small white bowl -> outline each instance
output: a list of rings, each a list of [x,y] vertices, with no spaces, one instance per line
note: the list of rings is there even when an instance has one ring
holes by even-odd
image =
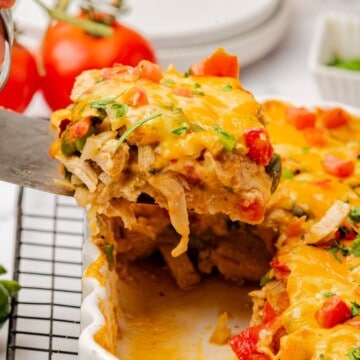
[[[314,39],[310,52],[309,64],[310,70],[314,76],[320,92],[322,96],[325,100],[331,100],[340,101],[353,106],[360,106],[360,71],[355,71],[343,69],[327,65],[330,62],[336,57],[345,60],[356,58],[360,58],[360,16],[350,14],[328,13],[324,13],[319,16]]]

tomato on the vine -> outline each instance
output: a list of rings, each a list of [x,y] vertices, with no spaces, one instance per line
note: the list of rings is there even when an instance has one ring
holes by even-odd
[[[35,59],[31,52],[25,47],[16,41],[15,41],[12,48],[12,59],[11,70],[9,76],[8,81],[2,91],[0,91],[0,106],[19,112],[23,112],[27,107],[31,101],[35,93],[39,88],[39,76]]]
[[[70,104],[70,95],[76,76],[85,70],[89,69],[102,68],[111,66],[115,63],[120,63],[127,65],[136,66],[140,60],[144,59],[149,61],[156,62],[155,54],[151,44],[146,38],[136,31],[116,21],[111,26],[114,34],[110,37],[90,35],[80,28],[67,22],[58,21],[51,24],[44,37],[40,54],[44,72],[42,79],[42,89],[44,98],[52,110],[54,110],[65,107]],[[84,18],[84,15],[79,15],[80,18]]]

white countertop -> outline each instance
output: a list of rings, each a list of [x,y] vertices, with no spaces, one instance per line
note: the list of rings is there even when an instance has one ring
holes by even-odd
[[[249,90],[257,97],[268,96],[282,96],[300,102],[319,101],[320,97],[307,66],[309,50],[314,30],[316,17],[319,12],[328,10],[349,11],[360,11],[360,2],[356,0],[320,0],[316,1],[308,0],[286,0],[291,2],[292,8],[292,16],[290,28],[279,46],[264,58],[240,71],[240,78],[244,87]],[[0,182],[0,233],[1,237],[0,254],[0,261],[9,271],[11,277],[16,225],[16,208],[17,186]],[[0,360],[5,360],[7,325],[0,332]],[[35,113],[37,104],[35,100],[28,112]]]

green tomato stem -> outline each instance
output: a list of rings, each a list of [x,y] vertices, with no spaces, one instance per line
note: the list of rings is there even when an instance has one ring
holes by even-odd
[[[98,36],[111,37],[113,34],[113,29],[106,25],[89,20],[81,19],[76,18],[69,15],[63,10],[59,8],[50,9],[40,0],[35,0],[35,2],[47,12],[52,19],[63,21],[78,27],[82,29],[86,32],[94,36]]]

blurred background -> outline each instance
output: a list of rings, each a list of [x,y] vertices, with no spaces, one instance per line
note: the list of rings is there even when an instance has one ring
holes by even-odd
[[[329,12],[337,14],[360,14],[360,0],[259,0],[255,1],[241,0],[128,0],[123,4],[128,10],[117,17],[117,22],[141,35],[145,40],[127,32],[129,44],[138,44],[137,51],[141,51],[149,57],[154,56],[164,69],[171,63],[176,65],[180,71],[186,71],[192,63],[208,55],[218,47],[222,47],[229,52],[238,55],[241,68],[240,77],[243,87],[252,92],[256,98],[277,97],[288,99],[300,104],[316,104],[323,100],[324,96],[319,87],[310,65],[312,59],[317,59],[315,54],[319,40],[319,18]],[[58,90],[64,86],[61,79],[65,78],[69,66],[79,58],[75,52],[65,45],[53,47],[61,33],[54,30],[53,37],[44,37],[50,21],[49,14],[39,2],[34,0],[17,0],[13,10],[13,16],[19,32],[17,39],[31,54],[37,64],[36,71],[40,71],[39,64],[47,69],[47,84],[41,76],[29,78],[27,85],[31,87],[28,104],[22,104],[21,111],[30,116],[48,117],[52,110],[58,106]],[[12,272],[16,216],[16,186],[0,182],[0,261],[9,271],[10,277]],[[84,42],[86,48],[94,47],[85,60],[93,67],[97,64],[106,65],[104,61],[119,43],[115,42],[100,48],[96,40],[93,45],[89,42]],[[7,331],[6,325],[0,331],[0,360],[5,359]],[[23,67],[29,70],[23,76],[34,74],[29,61],[17,64],[16,70],[19,74]],[[22,86],[17,84],[10,99],[22,98]],[[78,14],[79,1],[69,4],[68,10],[70,14]],[[43,0],[43,4],[50,9],[54,9],[55,1]],[[78,35],[69,32],[67,40],[71,43]],[[95,1],[94,6],[106,5],[107,1]],[[6,99],[0,97],[0,105],[6,105]],[[131,54],[127,53],[127,57],[131,59]],[[23,52],[20,59],[25,59]]]

